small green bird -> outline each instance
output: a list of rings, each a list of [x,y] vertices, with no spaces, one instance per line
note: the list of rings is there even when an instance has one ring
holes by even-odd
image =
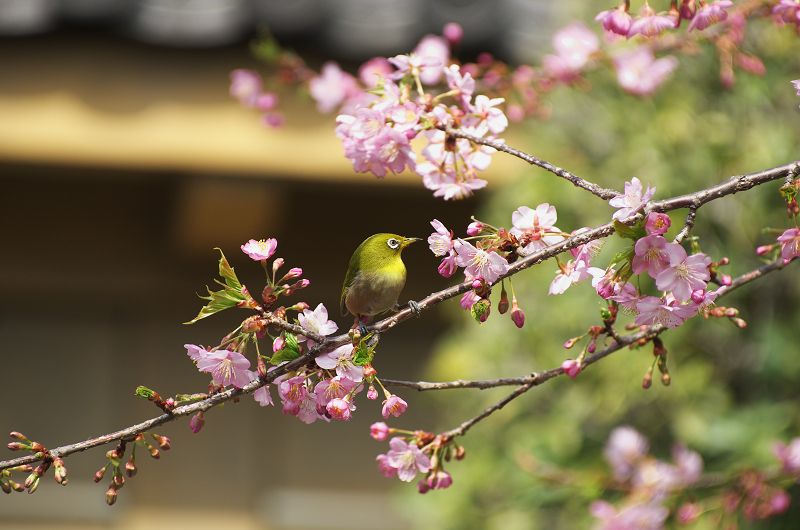
[[[401,258],[401,252],[408,245],[421,239],[418,238],[406,238],[395,234],[381,233],[367,238],[355,251],[350,260],[341,295],[340,307],[342,316],[346,315],[348,311],[356,317],[362,336],[366,334],[366,329],[361,320],[361,316],[372,316],[390,310],[398,310],[398,297],[406,282],[406,268]],[[409,306],[418,313],[417,303],[409,301]]]

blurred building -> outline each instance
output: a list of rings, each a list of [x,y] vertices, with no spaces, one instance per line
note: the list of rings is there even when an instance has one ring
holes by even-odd
[[[432,197],[415,175],[391,175],[385,179],[354,173],[332,131],[333,116],[321,116],[288,93],[282,100],[288,123],[282,130],[268,130],[228,95],[229,72],[236,68],[264,68],[249,55],[247,41],[260,26],[320,57],[352,61],[409,51],[424,33],[439,32],[444,22],[457,21],[465,27],[465,47],[485,48],[509,57],[525,57],[546,37],[540,2],[334,0],[0,0],[0,253],[0,342],[4,376],[0,391],[0,431],[18,430],[51,448],[118,430],[158,414],[158,409],[132,395],[137,385],[145,385],[165,396],[203,391],[209,378],[196,372],[183,347],[185,343],[215,345],[247,315],[231,310],[189,327],[182,324],[195,316],[204,302],[195,296],[215,280],[219,246],[253,293],[261,289],[263,271],[238,250],[250,238],[276,237],[287,267],[301,267],[312,285],[293,299],[325,304],[343,331],[352,323],[336,309],[349,255],[362,239],[381,230],[425,238],[434,215],[450,227],[466,225],[478,199],[446,204]],[[209,412],[203,432],[192,436],[186,421],[176,421],[156,431],[173,439],[172,448],[156,462],[139,452],[139,474],[126,483],[114,508],[103,503],[109,478],[95,485],[91,477],[107,462],[101,449],[67,458],[69,485],[57,486],[50,472],[34,495],[13,494],[0,500],[0,524],[4,528],[126,528],[148,524],[162,527],[357,528],[402,528],[402,513],[392,511],[387,492],[398,482],[384,479],[375,467],[374,456],[389,449],[368,437],[368,425],[380,419],[380,405],[360,397],[353,422],[306,425],[272,407],[262,409],[249,398]],[[382,339],[375,365],[384,378],[417,378],[443,322],[436,313],[403,326]],[[436,273],[437,261],[421,243],[404,252],[410,276],[402,298],[419,298],[450,284]],[[435,418],[423,415],[425,397],[402,393],[413,406],[393,426],[435,429]],[[488,180],[500,178],[509,167],[497,159]]]

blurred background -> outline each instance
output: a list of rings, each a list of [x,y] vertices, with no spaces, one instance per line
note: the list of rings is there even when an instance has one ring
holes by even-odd
[[[426,238],[434,217],[462,236],[471,215],[508,228],[512,212],[521,205],[555,204],[564,231],[606,222],[612,210],[577,193],[571,185],[497,155],[488,174],[489,189],[459,203],[434,199],[414,174],[381,179],[354,173],[333,133],[333,115],[320,116],[309,99],[281,94],[286,127],[268,130],[228,95],[229,71],[241,67],[268,73],[250,54],[249,41],[264,27],[314,66],[333,58],[350,70],[371,56],[407,53],[426,33],[439,33],[446,22],[459,22],[465,31],[462,61],[483,50],[513,63],[533,60],[551,50],[551,33],[575,17],[588,21],[606,4],[591,2],[423,0],[0,0],[0,249],[0,333],[4,379],[0,392],[0,431],[17,430],[51,448],[114,431],[156,415],[155,407],[132,394],[142,384],[166,396],[205,390],[208,380],[188,360],[183,343],[214,345],[246,316],[233,310],[186,327],[203,304],[196,296],[216,277],[219,246],[253,293],[262,289],[261,268],[238,250],[249,239],[275,237],[287,267],[301,267],[312,285],[293,299],[325,304],[342,331],[352,323],[335,309],[350,254],[363,239],[379,230]],[[556,485],[541,476],[539,462],[603,470],[600,450],[612,427],[630,423],[650,438],[655,453],[663,457],[676,437],[704,455],[708,469],[770,462],[770,441],[800,435],[796,308],[800,294],[792,267],[724,301],[739,308],[749,327],[741,331],[725,321],[696,321],[665,337],[674,384],[642,391],[640,381],[652,359],[650,351],[620,352],[572,381],[556,381],[532,392],[473,429],[463,441],[468,458],[449,465],[454,487],[420,496],[414,486],[381,477],[373,459],[388,447],[368,437],[368,426],[380,418],[380,404],[361,400],[353,422],[306,425],[273,407],[262,408],[248,398],[207,414],[203,431],[193,436],[184,420],[156,430],[172,439],[172,449],[155,462],[139,453],[139,474],[128,481],[113,509],[103,503],[108,480],[91,481],[106,460],[100,449],[66,459],[70,485],[60,488],[48,473],[36,494],[0,498],[0,524],[5,528],[237,527],[242,528],[571,528],[588,526],[587,499],[596,492],[582,484]],[[590,73],[591,91],[561,87],[548,95],[551,119],[509,129],[506,141],[606,187],[619,188],[634,175],[658,188],[657,199],[682,194],[728,178],[795,160],[800,152],[800,116],[789,80],[800,77],[797,37],[763,23],[747,45],[765,60],[767,76],[739,75],[734,91],[721,90],[714,50],[700,48],[651,101],[624,95],[607,69]],[[480,328],[453,302],[383,338],[375,365],[383,378],[443,380],[509,377],[558,366],[569,355],[560,345],[597,322],[596,299],[586,286],[546,299],[556,266],[549,264],[514,278],[514,288],[528,319],[522,331],[498,314]],[[754,247],[773,241],[760,233],[761,226],[787,227],[776,184],[702,208],[695,233],[714,260],[728,256],[733,277],[758,265]],[[411,406],[392,426],[437,431],[452,428],[506,394],[498,391],[427,394],[399,393]],[[421,243],[403,253],[410,275],[402,298],[418,299],[453,282],[437,275],[437,260]],[[623,247],[611,240],[600,261]]]

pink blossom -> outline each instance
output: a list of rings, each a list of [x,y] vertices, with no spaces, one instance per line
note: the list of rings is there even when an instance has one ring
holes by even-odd
[[[256,402],[258,402],[260,406],[274,405],[272,398],[269,392],[269,385],[264,385],[256,390],[253,395]],[[256,372],[251,372],[254,374]]]
[[[599,41],[596,35],[582,22],[575,21],[567,26],[556,31],[553,37],[553,44],[557,56],[563,60],[566,68],[572,71],[579,71],[586,65],[590,57],[599,50]]]
[[[345,398],[335,398],[328,402],[326,406],[326,410],[331,417],[335,419],[341,419],[345,421],[349,421],[351,417],[350,403],[345,396]]]
[[[457,265],[465,268],[465,273],[472,277],[483,276],[489,284],[493,284],[498,278],[508,270],[508,262],[493,250],[487,252],[459,238],[454,243],[454,249],[457,255],[456,260]]]
[[[669,513],[667,508],[654,501],[646,502],[630,502],[624,505],[618,510],[606,501],[597,500],[590,503],[590,513],[595,517],[601,519],[602,523],[594,528],[598,530],[626,530],[630,529],[643,530],[661,530]]]
[[[678,65],[677,59],[671,56],[655,59],[652,49],[647,46],[640,46],[634,49],[620,52],[612,60],[617,73],[617,80],[621,87],[628,92],[638,96],[650,96],[665,81],[667,77]]]
[[[278,390],[279,396],[283,403],[283,413],[295,415],[299,412],[300,404],[306,399],[308,392],[306,385],[306,378],[303,376],[296,376],[288,379],[276,380],[278,384]]]
[[[262,81],[260,75],[255,71],[244,69],[238,69],[231,72],[230,76],[231,80],[230,91],[230,95],[239,100],[242,106],[247,107],[256,107],[260,95],[262,90]]]
[[[654,37],[660,35],[664,29],[677,27],[677,20],[672,14],[662,15],[657,15],[653,9],[645,1],[641,16],[632,22],[626,38],[629,39],[637,34],[641,34],[645,37]]]
[[[787,230],[777,238],[777,241],[781,243],[781,256],[784,261],[787,262],[800,254],[800,231],[796,228],[792,228]]]
[[[796,0],[781,0],[772,10],[772,14],[780,15],[784,22],[790,24],[794,24],[800,27],[800,3]]]
[[[684,302],[690,299],[693,291],[706,288],[706,283],[710,278],[708,267],[712,260],[701,252],[687,257],[686,251],[678,244],[669,244],[666,250],[669,255],[670,266],[655,277],[658,289],[665,291],[671,291],[678,302]]]
[[[679,524],[684,525],[692,523],[702,514],[703,510],[699,504],[695,502],[696,503],[685,503],[680,506],[676,514],[676,519]]]
[[[658,323],[670,329],[674,329],[681,325],[689,318],[695,314],[696,310],[690,306],[677,304],[673,303],[669,304],[658,298],[649,296],[641,299],[637,302],[636,307],[639,312],[634,321],[636,325],[651,325]]]
[[[322,336],[326,336],[334,332],[338,329],[338,325],[333,321],[328,319],[328,311],[321,302],[314,311],[308,309],[304,309],[302,314],[297,315],[300,326],[304,329]],[[307,343],[309,347],[313,347],[316,343],[308,338]],[[303,339],[299,337],[301,341]]]
[[[386,58],[382,57],[375,57],[361,64],[358,71],[358,79],[369,89],[373,89],[377,87],[381,78],[386,78],[395,70]]]
[[[469,236],[477,236],[484,228],[484,224],[476,221],[469,224],[466,231]]]
[[[779,460],[781,462],[782,468],[781,472],[785,474],[796,474],[800,473],[800,438],[794,438],[788,445],[781,442],[776,442],[773,447],[773,453]]]
[[[614,429],[610,434],[604,450],[604,455],[611,468],[615,478],[619,480],[624,480],[630,477],[638,463],[647,453],[649,449],[649,444],[646,438],[632,427],[628,426],[622,426]]]
[[[448,473],[442,469],[438,469],[430,474],[426,481],[426,485],[431,489],[445,489],[452,485],[453,481],[452,476]]]
[[[407,408],[407,403],[401,398],[396,395],[391,395],[383,404],[382,415],[386,420],[391,415],[398,418]]]
[[[251,363],[245,356],[238,352],[229,350],[217,350],[207,354],[197,362],[197,368],[202,372],[210,372],[215,385],[220,385],[225,386],[232,384],[237,388],[243,388],[251,381],[249,368]]]
[[[689,450],[683,443],[675,443],[672,447],[671,452],[673,461],[677,467],[680,482],[679,486],[684,487],[688,486],[696,482],[701,478],[704,466],[702,458],[697,452]]]
[[[410,482],[416,475],[418,471],[424,473],[430,470],[431,464],[430,458],[426,455],[422,453],[418,446],[414,444],[408,444],[402,437],[395,437],[391,439],[389,444],[391,449],[387,454],[387,460],[388,464],[397,469],[398,477],[403,481]]]
[[[448,87],[453,94],[453,97],[457,99],[461,102],[462,106],[467,107],[475,90],[475,81],[468,72],[462,75],[459,65],[454,64],[444,69],[445,76]]]
[[[512,320],[517,327],[520,328],[524,327],[525,317],[524,312],[522,311],[517,302],[516,298],[513,298],[512,303],[510,315]]]
[[[409,130],[414,128],[417,125],[422,109],[412,102],[408,101],[396,106],[389,111],[389,115],[392,121],[394,129],[403,132],[410,133],[416,136],[414,132]]]
[[[461,297],[460,303],[461,307],[466,310],[471,310],[472,306],[480,300],[480,298],[474,291],[470,290]]]
[[[568,359],[563,362],[561,366],[565,373],[573,380],[581,371],[582,367],[580,363],[576,360]]]
[[[390,127],[383,127],[379,134],[365,141],[365,145],[368,155],[368,160],[371,164],[369,169],[378,177],[383,177],[388,169],[396,174],[402,172],[406,166],[413,171],[416,165],[416,155],[409,142],[409,138],[402,132]]]
[[[626,182],[624,186],[624,194],[615,197],[609,200],[608,204],[613,207],[619,208],[612,217],[612,219],[623,220],[636,214],[651,199],[657,188],[651,188],[649,184],[646,191],[642,193],[642,184],[637,177],[633,177],[630,182]]]
[[[348,343],[341,346],[330,352],[317,356],[315,360],[316,364],[322,368],[328,370],[335,369],[337,376],[356,382],[361,382],[363,379],[363,366],[358,366],[353,364],[353,345]]]
[[[435,64],[430,64],[420,69],[419,76],[422,83],[426,85],[435,85],[439,83],[443,72],[444,66],[450,60],[450,45],[444,37],[429,34],[423,37],[413,51],[415,55],[429,59],[433,58],[439,61]]]
[[[647,216],[645,226],[646,231],[650,235],[666,233],[671,225],[671,220],[668,215],[662,213],[650,212]]]
[[[419,76],[423,70],[432,69],[436,70],[442,65],[442,61],[438,58],[434,56],[420,56],[414,53],[407,55],[400,55],[387,59],[397,70],[389,76],[391,79],[396,80],[402,79],[405,75]]]
[[[344,377],[337,375],[335,377],[324,379],[317,383],[314,389],[317,404],[325,408],[332,400],[337,399],[346,398],[360,383]],[[354,404],[348,403],[352,411],[356,408]]]
[[[732,0],[720,0],[709,4],[701,5],[701,7],[692,20],[687,31],[693,31],[694,29],[703,30],[713,24],[726,20],[728,15],[725,9],[733,6]]]
[[[392,466],[389,462],[389,457],[385,454],[381,454],[376,457],[376,459],[378,462],[378,467],[382,475],[387,478],[391,478],[395,476],[397,472],[397,468]]]
[[[389,429],[386,423],[382,422],[377,422],[372,424],[370,428],[370,436],[379,441],[383,441],[387,439],[389,433]]]
[[[241,246],[241,250],[251,258],[257,261],[267,259],[273,255],[277,247],[277,240],[273,238],[270,239],[257,241],[251,238],[246,244]]]
[[[438,220],[434,219],[431,224],[435,231],[428,238],[429,247],[435,256],[443,256],[449,253],[453,250],[453,244],[452,240],[453,232],[447,230],[445,226]]]
[[[478,95],[475,99],[475,103],[468,106],[470,114],[475,115],[479,121],[476,125],[469,120],[465,120],[466,125],[476,128],[475,134],[478,136],[484,136],[487,130],[493,134],[498,134],[504,131],[508,125],[508,119],[500,108],[496,107],[506,101],[502,98],[489,99],[486,95]]]
[[[537,206],[535,210],[525,206],[518,208],[512,215],[512,222],[513,226],[508,232],[521,240],[524,236],[531,241],[524,246],[526,251],[531,252],[559,242],[564,238],[559,234],[560,230],[555,225],[557,218],[556,208],[546,203]]]
[[[326,416],[320,413],[316,401],[316,397],[314,393],[310,392],[306,392],[304,399],[300,402],[298,410],[296,414],[298,418],[306,424],[310,424],[316,421],[317,419],[329,420]]]
[[[328,61],[321,67],[321,75],[313,78],[309,83],[309,91],[311,96],[316,101],[319,112],[326,113],[333,110],[351,96],[360,91],[356,79],[350,74],[342,71],[338,63],[334,61]]]
[[[185,344],[185,348],[187,349],[187,353],[192,360],[196,363],[207,356],[210,352],[209,350],[196,345],[189,344]]]
[[[443,28],[443,36],[449,41],[451,45],[455,46],[459,45],[462,39],[463,35],[463,28],[457,23],[451,23],[453,22],[445,24]]]
[[[626,3],[623,1],[617,8],[599,13],[594,20],[602,22],[603,27],[605,30],[618,35],[627,36],[632,22],[630,14],[628,13]]]
[[[672,248],[681,247],[677,244],[668,242],[662,235],[654,234],[639,239],[634,246],[634,257],[632,261],[632,272],[637,275],[646,270],[651,277],[655,278],[662,272],[668,268],[670,263],[670,255],[667,249]]]
[[[637,312],[637,305],[641,297],[635,287],[631,282],[628,282],[622,286],[620,293],[610,297],[610,300],[617,302],[626,314],[635,313]]]
[[[199,433],[203,426],[205,422],[203,415],[203,411],[199,411],[190,421],[190,430],[195,434]]]
[[[548,295],[554,295],[563,294],[570,286],[597,274],[604,275],[604,270],[589,266],[589,261],[591,257],[588,252],[580,254],[576,260],[571,260],[566,264],[562,264],[560,269],[550,286]]]

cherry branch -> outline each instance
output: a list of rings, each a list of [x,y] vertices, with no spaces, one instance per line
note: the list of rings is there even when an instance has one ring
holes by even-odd
[[[383,381],[384,385],[402,386],[408,388],[414,388],[420,391],[449,388],[479,388],[483,389],[516,384],[521,384],[515,390],[477,415],[464,422],[457,428],[445,432],[441,435],[446,441],[458,436],[463,436],[467,430],[525,393],[532,388],[565,373],[562,367],[533,373],[529,376],[522,378],[512,378],[481,381],[458,381],[450,383],[413,383],[405,381]],[[582,363],[582,368],[595,363],[617,351],[632,344],[647,342],[668,329],[660,324],[655,324],[632,334],[620,337],[612,344],[601,350],[585,358]],[[742,275],[733,280],[731,284],[720,294],[719,298],[723,297],[732,291],[769,273],[782,269],[787,265],[781,258]]]
[[[304,335],[319,344],[299,357],[272,370],[240,389],[233,388],[216,393],[201,401],[181,406],[159,416],[121,430],[84,441],[49,450],[46,455],[33,455],[0,462],[0,470],[31,463],[45,459],[65,456],[117,441],[131,441],[139,434],[182,417],[201,412],[240,396],[251,393],[279,377],[302,367],[311,362],[318,356],[328,352],[352,340],[349,334],[326,338],[287,322],[270,312],[262,312],[260,316],[276,327]],[[664,212],[682,208],[691,208],[693,212],[706,203],[781,178],[791,183],[800,173],[800,160],[752,174],[733,177],[724,183],[693,193],[661,201],[652,201],[644,208],[645,214],[651,211]],[[571,249],[614,233],[613,223],[606,223],[524,256],[510,266],[507,272],[499,276],[498,281]],[[612,190],[605,190],[549,163],[500,143],[476,137],[448,129],[448,133],[486,145],[520,158],[554,173],[606,200],[618,194]],[[452,436],[462,435],[473,425],[531,388],[562,373],[564,369],[558,368],[530,376],[508,384],[522,384],[513,393],[448,434]],[[467,281],[430,295],[417,304],[420,312],[466,292],[472,288],[472,282]],[[381,334],[413,315],[411,308],[406,308],[368,328],[376,333],[370,340],[370,345],[377,344]],[[783,267],[772,264],[750,272],[735,281],[726,291],[730,291],[739,281],[743,284]],[[590,364],[629,343],[617,340],[615,344],[583,360],[585,364]],[[444,383],[441,388],[478,387],[484,383],[457,382],[453,384]],[[634,337],[651,338],[659,333],[649,336],[645,331],[626,337],[632,341]],[[640,214],[625,221],[634,222],[640,218]]]

